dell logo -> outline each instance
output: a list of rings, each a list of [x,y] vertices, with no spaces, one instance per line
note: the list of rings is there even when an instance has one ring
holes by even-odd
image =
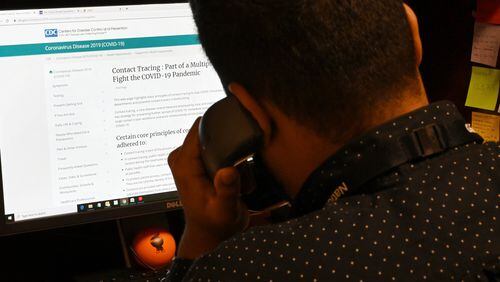
[[[45,29],[45,32],[44,33],[46,38],[49,37],[58,37],[58,30],[56,29]]]
[[[176,200],[172,201],[166,202],[166,208],[169,209],[177,209],[182,208],[182,205],[180,201],[179,200]]]

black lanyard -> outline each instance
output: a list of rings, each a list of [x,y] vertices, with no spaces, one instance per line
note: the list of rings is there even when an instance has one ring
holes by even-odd
[[[370,136],[359,139],[363,141],[353,142],[342,149],[329,160],[325,162],[326,166],[322,169],[313,173],[304,186],[313,187],[309,192],[316,195],[308,195],[307,199],[296,198],[292,206],[291,216],[296,217],[313,211],[322,208],[328,200],[335,201],[342,197],[360,194],[369,194],[377,191],[377,187],[367,187],[365,184],[377,177],[391,170],[404,164],[414,162],[443,153],[455,147],[474,142],[483,142],[482,138],[478,135],[469,131],[462,120],[455,120],[439,123],[434,123],[413,130],[397,138],[383,140]],[[325,185],[316,183],[318,179],[322,179],[321,173],[334,173],[335,164],[348,163],[347,156],[343,159],[342,151],[361,149],[367,146],[371,146],[369,153],[370,160],[363,160],[353,165],[342,168],[340,177],[335,177],[328,183],[328,187],[315,187]]]

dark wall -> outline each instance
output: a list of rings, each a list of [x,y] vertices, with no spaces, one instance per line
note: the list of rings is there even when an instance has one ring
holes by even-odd
[[[106,222],[72,227],[5,237],[0,237],[1,281],[70,281],[73,276],[89,272],[101,271],[107,269],[124,267],[124,262],[115,222]]]
[[[474,26],[475,21],[472,14],[475,7],[475,0],[407,0],[406,2],[413,8],[419,19],[420,31],[423,46],[424,54],[421,70],[425,86],[429,96],[432,101],[447,99],[454,102],[467,118],[470,112],[464,107],[467,94],[471,72],[470,53],[471,55]]]

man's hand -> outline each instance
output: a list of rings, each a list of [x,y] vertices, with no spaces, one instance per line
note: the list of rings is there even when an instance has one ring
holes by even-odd
[[[225,168],[218,171],[213,182],[207,177],[201,158],[201,148],[198,133],[199,119],[197,119],[188,134],[182,146],[173,151],[169,156],[168,162],[173,174],[184,209],[186,224],[185,230],[178,251],[177,257],[189,259],[195,259],[215,248],[222,242],[238,232],[243,231],[248,222],[248,210],[240,198],[240,176],[235,168]]]

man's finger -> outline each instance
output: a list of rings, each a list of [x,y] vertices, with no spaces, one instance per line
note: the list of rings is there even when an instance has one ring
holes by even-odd
[[[200,149],[200,144],[198,131],[201,118],[199,116],[195,121],[188,133],[181,148],[182,153],[184,158],[185,157],[186,157],[190,159],[195,159],[193,158],[199,159],[201,154]]]
[[[173,166],[178,156],[180,149],[180,147],[179,147],[175,149],[169,154],[167,159],[169,167],[172,169]]]
[[[241,187],[240,178],[239,173],[235,167],[231,167],[221,169],[217,172],[214,179],[215,193],[218,198],[220,197],[223,200],[235,201],[239,199]]]
[[[198,130],[199,126],[200,118],[197,118],[192,126],[185,139],[183,145],[179,148],[179,152],[175,154],[174,159],[175,163],[174,165],[179,167],[183,171],[179,171],[178,174],[188,174],[192,177],[206,177],[205,169],[201,159],[201,147],[199,139]]]

